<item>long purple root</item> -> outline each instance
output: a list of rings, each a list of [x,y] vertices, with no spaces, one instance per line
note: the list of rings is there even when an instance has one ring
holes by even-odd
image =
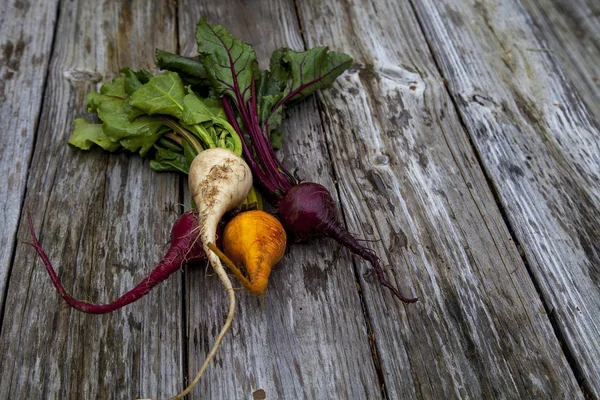
[[[171,246],[161,261],[148,276],[132,289],[111,303],[103,304],[94,304],[75,299],[66,292],[47,255],[39,243],[35,233],[32,218],[27,216],[33,242],[31,244],[40,256],[51,279],[57,291],[61,296],[71,307],[83,312],[93,314],[102,314],[114,311],[136,301],[147,294],[155,287],[188,262],[196,262],[206,258],[196,232],[198,225],[197,215],[191,212],[182,215],[174,224],[171,234]]]
[[[403,296],[391,283],[382,268],[378,258],[373,251],[365,248],[359,244],[356,240],[347,230],[343,228],[336,214],[335,204],[328,190],[320,184],[305,182],[297,185],[290,189],[279,205],[279,215],[282,223],[286,230],[299,240],[305,240],[316,237],[325,236],[333,238],[352,252],[366,260],[371,264],[380,284],[389,289],[397,298],[406,303],[415,303],[418,299]]]

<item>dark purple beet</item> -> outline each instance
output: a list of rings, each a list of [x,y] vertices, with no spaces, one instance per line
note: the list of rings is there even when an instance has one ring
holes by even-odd
[[[92,314],[102,314],[114,311],[139,299],[147,294],[156,286],[182,267],[185,263],[192,263],[206,260],[206,256],[202,248],[202,244],[198,237],[198,223],[197,212],[188,212],[179,217],[171,230],[171,246],[161,261],[148,276],[135,287],[111,303],[105,304],[93,304],[75,299],[66,292],[47,255],[40,245],[36,237],[31,217],[29,217],[29,226],[33,241],[32,245],[40,256],[57,291],[70,306],[80,311]]]
[[[409,303],[416,302],[418,298],[408,298],[400,294],[398,290],[393,286],[383,271],[378,258],[374,252],[361,246],[351,234],[343,228],[336,213],[335,204],[328,190],[320,184],[305,182],[297,185],[290,189],[280,203],[278,208],[280,220],[286,231],[299,240],[305,240],[316,237],[323,236],[331,237],[357,255],[370,262],[380,283],[391,290],[401,301]]]

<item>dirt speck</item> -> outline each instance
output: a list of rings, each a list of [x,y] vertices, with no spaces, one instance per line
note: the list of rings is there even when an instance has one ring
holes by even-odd
[[[544,120],[544,115],[542,111],[536,106],[535,102],[528,97],[515,90],[514,92],[515,102],[518,108],[521,113],[532,125],[536,126],[540,126],[540,122]]]
[[[24,52],[25,46],[26,48],[26,43],[23,39],[22,36],[17,42],[16,46],[15,47],[15,57],[17,58],[21,58]]]
[[[85,48],[87,53],[90,54],[92,53],[92,42],[89,36],[85,38]]]
[[[14,3],[14,7],[24,12],[24,13],[28,11],[30,7],[30,2],[25,0],[18,0]]]
[[[320,296],[322,296],[326,289],[328,284],[328,278],[331,270],[331,266],[326,267],[325,269],[321,269],[317,264],[309,261],[308,260],[304,266],[303,264],[303,282],[306,289],[315,299],[319,299]]]
[[[8,178],[8,182],[7,185],[8,189],[13,189],[13,187],[15,183],[15,175],[14,173],[10,173]]]
[[[407,109],[402,109],[397,115],[393,115],[390,119],[390,122],[394,125],[401,129],[402,131],[409,126],[409,122],[412,118],[411,114],[410,113]]]
[[[266,393],[263,389],[259,389],[257,390],[256,390],[252,393],[253,399],[254,400],[265,400],[266,398]]]
[[[17,41],[16,45],[10,40],[3,44],[1,49],[2,57],[0,60],[0,64],[5,65],[11,70],[15,72],[19,70],[21,58],[22,58],[26,45],[26,43],[22,37]],[[5,75],[4,79],[7,79],[6,74]]]
[[[3,58],[5,62],[10,59],[14,50],[14,44],[9,40],[3,45],[2,46],[2,58]]]
[[[217,165],[213,166],[209,172],[208,178],[211,180],[224,179],[228,176],[231,170],[230,166],[226,164],[222,165]]]
[[[448,5],[446,5],[446,13],[447,15],[455,26],[460,27],[464,26],[464,22],[461,13],[455,10]]]
[[[418,154],[418,162],[421,167],[421,168],[426,169],[428,165],[429,161],[427,155],[423,152]]]
[[[392,249],[396,249],[407,248],[408,242],[408,238],[407,236],[401,228],[398,232],[394,232],[390,234],[390,248]]]
[[[216,204],[217,198],[219,194],[219,188],[210,182],[212,181],[208,179],[204,183],[203,181],[202,185],[202,197],[204,202],[208,207],[212,207]]]

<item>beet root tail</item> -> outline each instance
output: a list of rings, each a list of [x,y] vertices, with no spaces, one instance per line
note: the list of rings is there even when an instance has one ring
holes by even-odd
[[[174,272],[178,270],[185,261],[189,251],[183,251],[181,246],[172,246],[163,259],[155,268],[149,276],[144,279],[135,287],[112,302],[105,304],[97,304],[85,302],[74,298],[65,290],[59,277],[54,269],[48,256],[41,246],[36,236],[31,216],[28,214],[28,222],[32,239],[32,243],[27,243],[34,248],[44,264],[46,270],[50,277],[52,282],[58,293],[70,307],[89,314],[103,314],[111,312],[121,308],[141,298],[150,292],[150,291]]]
[[[418,301],[418,298],[407,297],[401,294],[397,288],[391,283],[382,268],[379,260],[373,251],[365,248],[359,244],[353,236],[338,224],[334,222],[330,224],[325,230],[326,235],[334,239],[347,248],[353,253],[368,261],[371,265],[379,283],[390,290],[400,301],[407,303],[413,303]]]
[[[286,230],[299,240],[304,240],[320,236],[327,236],[334,239],[357,255],[370,262],[380,284],[389,289],[397,298],[406,303],[415,303],[418,299],[404,296],[392,284],[383,270],[377,257],[374,252],[361,246],[351,234],[343,227],[336,213],[335,204],[328,190],[322,185],[305,181],[295,186],[288,192],[279,205],[278,209],[281,221]]]

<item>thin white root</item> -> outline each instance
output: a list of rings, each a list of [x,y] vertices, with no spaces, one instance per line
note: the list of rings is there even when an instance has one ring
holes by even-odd
[[[223,338],[229,329],[232,323],[236,306],[236,299],[231,280],[229,278],[225,270],[222,266],[220,260],[216,254],[210,250],[206,245],[205,247],[205,251],[215,271],[219,277],[227,292],[229,303],[229,310],[224,324],[211,350],[194,379],[185,390],[170,399],[171,400],[175,400],[180,399],[187,395],[199,381],[205,371],[214,357],[218,349]]]
[[[198,238],[202,240],[204,250],[215,272],[219,277],[226,290],[229,303],[229,308],[226,320],[213,346],[197,374],[185,390],[170,399],[174,400],[181,399],[189,393],[198,382],[214,357],[224,337],[232,323],[236,306],[235,293],[228,275],[219,258],[207,245],[215,242],[217,225],[224,213],[238,206],[246,197],[252,186],[252,174],[250,169],[243,159],[226,149],[216,148],[203,151],[194,159],[190,167],[189,180],[189,185],[198,208],[200,232]]]

